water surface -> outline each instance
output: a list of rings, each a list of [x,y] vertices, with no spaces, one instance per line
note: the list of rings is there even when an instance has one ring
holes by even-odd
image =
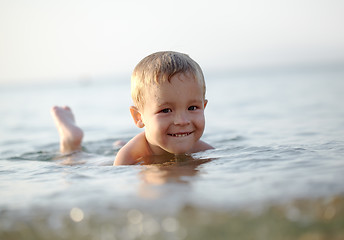
[[[108,80],[95,80],[86,85],[75,83],[62,83],[21,86],[0,86],[0,134],[0,239],[229,239],[344,239],[344,160],[344,107],[344,71],[265,73],[258,75],[243,75],[207,76],[207,97],[209,101],[206,111],[206,129],[203,139],[213,145],[215,149],[183,158],[165,159],[155,159],[155,164],[113,167],[112,163],[119,146],[112,144],[117,141],[127,141],[140,131],[133,125],[128,108],[130,103],[129,83],[126,79]],[[71,106],[76,116],[76,121],[85,130],[84,152],[65,156],[58,154],[58,136],[48,110],[55,104]]]

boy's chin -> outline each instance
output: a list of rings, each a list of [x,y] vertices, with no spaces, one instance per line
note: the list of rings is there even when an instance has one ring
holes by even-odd
[[[172,145],[164,145],[166,146],[161,145],[158,147],[166,153],[176,155],[182,155],[191,153],[193,146],[192,144],[178,144],[174,145],[170,144]]]
[[[174,149],[170,149],[170,151],[167,151],[170,153],[176,155],[183,155],[189,153],[189,149],[181,148],[172,148]]]

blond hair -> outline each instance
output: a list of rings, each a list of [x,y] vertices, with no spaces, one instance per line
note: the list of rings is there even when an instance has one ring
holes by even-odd
[[[154,53],[146,57],[139,62],[135,68],[132,74],[131,81],[131,94],[133,101],[134,105],[139,108],[142,108],[144,104],[144,89],[148,86],[155,85],[159,85],[168,81],[169,82],[174,75],[179,73],[192,74],[193,76],[198,82],[203,89],[203,97],[205,98],[206,87],[203,73],[199,65],[192,59],[187,55],[182,53],[170,51],[163,51]]]

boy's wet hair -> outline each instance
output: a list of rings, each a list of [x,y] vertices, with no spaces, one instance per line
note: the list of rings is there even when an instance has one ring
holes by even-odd
[[[199,83],[203,89],[203,95],[204,99],[206,90],[204,76],[202,71],[199,65],[192,59],[187,55],[182,53],[170,51],[163,51],[154,53],[146,57],[139,62],[135,68],[132,74],[131,81],[131,94],[135,107],[142,108],[144,104],[144,89],[148,86],[155,85],[159,85],[167,81],[170,82],[171,78],[176,74],[180,73],[191,74]]]

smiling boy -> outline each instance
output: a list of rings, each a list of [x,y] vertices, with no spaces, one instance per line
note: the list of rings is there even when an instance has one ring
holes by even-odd
[[[116,165],[126,165],[139,163],[142,158],[159,155],[178,155],[192,153],[212,149],[212,146],[200,140],[205,127],[205,123],[204,110],[207,104],[205,97],[206,88],[202,71],[199,65],[187,55],[176,52],[168,51],[151,54],[140,61],[133,71],[131,83],[131,93],[134,105],[130,107],[130,112],[137,127],[146,129],[132,139],[120,149],[113,164]],[[83,134],[81,129],[75,125],[74,117],[68,107],[53,107],[52,113],[59,131],[61,140],[60,145],[61,152],[69,152],[81,149],[81,142]],[[73,140],[73,135],[78,136]]]

